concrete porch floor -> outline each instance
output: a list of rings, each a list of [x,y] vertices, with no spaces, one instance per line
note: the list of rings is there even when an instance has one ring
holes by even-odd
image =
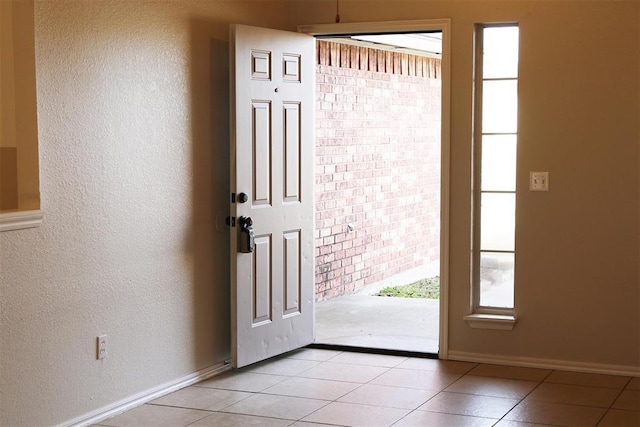
[[[439,300],[384,297],[369,295],[345,295],[316,303],[316,343],[429,353],[438,354],[439,323]]]

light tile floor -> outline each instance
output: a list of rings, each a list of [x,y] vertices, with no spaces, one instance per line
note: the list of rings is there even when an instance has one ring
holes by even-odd
[[[640,426],[640,378],[503,366],[313,349],[302,349],[249,367],[228,372],[163,397],[102,422],[101,426],[191,426],[195,427],[216,426],[313,426],[328,425],[373,427],[378,426],[474,426],[529,427],[545,425],[583,426]]]

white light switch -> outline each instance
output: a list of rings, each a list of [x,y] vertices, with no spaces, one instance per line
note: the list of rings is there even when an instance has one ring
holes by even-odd
[[[530,172],[530,191],[549,191],[549,172]]]

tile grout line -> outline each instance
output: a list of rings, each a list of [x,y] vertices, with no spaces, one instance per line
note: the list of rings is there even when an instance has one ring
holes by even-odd
[[[550,370],[550,371],[545,377],[538,381],[537,382],[538,384],[522,397],[518,400],[518,402],[501,417],[494,424],[494,426],[500,422],[505,419],[506,416],[510,413],[532,393],[554,372],[554,370]]]
[[[395,425],[412,414],[419,410],[417,409],[433,399],[441,393],[447,388],[455,383],[467,375],[474,368],[479,365],[477,363],[464,373],[460,374],[460,376],[441,390],[438,391],[424,402],[419,405],[415,408],[410,410],[407,414],[396,421],[389,427],[391,427]],[[438,371],[433,371],[434,374]],[[429,412],[428,410],[423,412]],[[459,415],[458,413],[453,415]]]
[[[318,363],[313,366],[306,369],[296,374],[289,376],[289,379],[294,378],[300,378],[316,380],[322,380],[326,381],[326,379],[322,379],[305,377],[300,375],[324,363],[328,362],[341,354],[345,352],[340,352],[325,360],[320,361],[312,360],[318,362]],[[315,400],[323,400],[327,403],[319,408],[305,415],[289,424],[288,427],[292,426],[298,422],[302,422],[303,419],[310,416],[331,404],[337,401],[337,399],[330,400],[318,399],[312,399]],[[269,387],[257,393],[265,395],[268,393],[264,393]],[[339,398],[349,393],[348,392],[338,397]],[[280,384],[287,380],[282,380],[284,381],[277,383]],[[361,384],[358,388],[362,386],[365,384]],[[306,360],[304,359],[297,359],[300,360]]]
[[[616,396],[612,401],[609,406],[598,420],[596,424],[597,427],[604,419],[611,410],[614,409],[613,406],[616,402],[619,399],[626,389],[626,388],[630,383],[632,381],[632,377],[630,377],[627,381]]]
[[[332,403],[348,403],[346,402],[340,402],[337,400],[355,391],[360,389],[366,385],[376,385],[371,383],[376,379],[395,368],[402,363],[411,358],[407,357],[402,362],[398,362],[395,366],[388,367],[386,366],[364,365],[360,363],[340,363],[348,365],[371,367],[385,368],[386,370],[364,383],[359,383],[359,386],[352,390],[336,398],[331,401],[326,405],[312,412],[304,417],[305,418],[324,408]],[[415,409],[411,410],[407,409],[409,412],[397,420],[392,423],[389,427],[396,424],[414,411]],[[365,406],[380,406],[378,405],[368,405],[352,403],[353,404]],[[339,354],[331,358],[332,359],[338,356]],[[406,409],[404,408],[393,408],[396,409]],[[339,363],[338,361],[333,363]],[[332,424],[326,424],[329,425],[334,425]],[[345,352],[339,353],[341,354]]]
[[[571,406],[581,407],[585,408],[604,409],[604,413],[602,415],[594,425],[595,426],[599,425],[620,396],[624,391],[626,387],[633,378],[630,378],[620,391],[616,397],[609,405],[609,407],[602,407],[582,404],[555,402],[548,402],[544,401],[542,402]],[[547,379],[555,372],[561,372],[557,370],[551,370],[531,391],[524,396],[518,404],[521,403],[532,393],[539,387],[546,382]],[[565,383],[554,383],[550,382],[547,384],[555,384],[571,386],[596,388],[617,389],[613,387],[601,387],[577,384]],[[499,421],[502,421],[515,407],[504,415]]]
[[[530,395],[542,384],[552,375],[555,370],[550,370],[548,374],[545,377],[538,381],[538,384],[521,398],[518,403],[500,418],[496,424],[503,420],[510,413]]]
[[[185,407],[183,402],[180,406],[148,402],[144,404],[149,406],[179,408],[200,411],[206,413],[204,417],[184,425],[190,426],[215,414],[230,414],[251,417],[258,419],[274,419],[289,422],[288,427],[293,425],[334,403],[341,403],[382,408],[391,408],[408,411],[389,426],[395,426],[411,415],[419,411],[420,407],[443,393],[452,393],[468,395],[477,395],[473,393],[455,392],[445,392],[448,388],[465,378],[472,378],[479,377],[471,372],[482,364],[476,363],[463,373],[452,373],[439,370],[429,370],[406,368],[399,368],[399,365],[413,358],[408,357],[392,366],[378,366],[374,364],[350,363],[341,362],[333,360],[345,352],[341,352],[323,360],[298,359],[290,358],[295,360],[304,360],[317,363],[294,374],[278,374],[263,372],[253,372],[237,370],[238,373],[248,373],[266,376],[281,376],[281,380],[258,391],[235,390],[227,388],[203,387],[196,384],[189,387],[200,388],[205,388],[230,392],[241,392],[247,394],[239,400],[228,404],[216,410]],[[299,396],[288,396],[322,401],[323,405],[298,419],[282,418],[237,412],[223,412],[227,408],[254,396],[270,396],[287,397],[288,395],[271,394],[267,392],[268,389],[293,378],[350,383],[357,385],[354,389],[326,399],[312,397],[306,398]],[[353,402],[342,402],[338,400],[368,385],[395,388],[414,388],[398,385],[374,384],[376,380],[395,369],[408,370],[419,372],[425,372],[431,375],[453,374],[458,376],[455,380],[438,390],[430,397],[413,409]],[[574,406],[605,410],[595,422],[595,426],[600,425],[626,390],[635,378],[630,376],[621,387],[600,387],[580,384],[547,382],[559,370],[551,370],[538,381],[520,380],[535,382],[535,386],[519,398],[512,398],[516,403],[494,422],[494,426],[504,420],[516,407],[522,403],[544,384],[596,388],[603,388],[616,390],[617,392],[607,407],[561,402],[549,401],[549,403],[570,406]],[[330,363],[366,368],[378,368],[383,370],[371,378],[363,382],[344,381],[324,378],[311,378],[300,375],[324,363]],[[436,412],[443,414],[454,415],[486,420],[495,418],[450,412]],[[508,380],[519,380],[521,379],[498,376],[489,378]],[[338,424],[321,423],[332,427]],[[479,396],[493,397],[481,394]],[[416,388],[416,390],[427,390]],[[423,411],[434,413],[433,411]]]
[[[413,410],[409,410],[409,412],[392,423],[388,426],[390,427],[396,424],[408,416],[416,410],[414,408]],[[389,368],[384,372],[380,374],[365,384],[367,384],[376,385],[371,382],[393,369],[393,367]],[[404,360],[408,360],[408,358]],[[404,363],[404,362],[405,361],[401,362]],[[400,364],[399,362],[398,365]]]

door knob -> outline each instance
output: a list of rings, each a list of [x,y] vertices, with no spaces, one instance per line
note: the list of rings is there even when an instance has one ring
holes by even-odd
[[[238,202],[240,203],[244,203],[248,201],[248,196],[246,193],[242,192],[238,194]]]

